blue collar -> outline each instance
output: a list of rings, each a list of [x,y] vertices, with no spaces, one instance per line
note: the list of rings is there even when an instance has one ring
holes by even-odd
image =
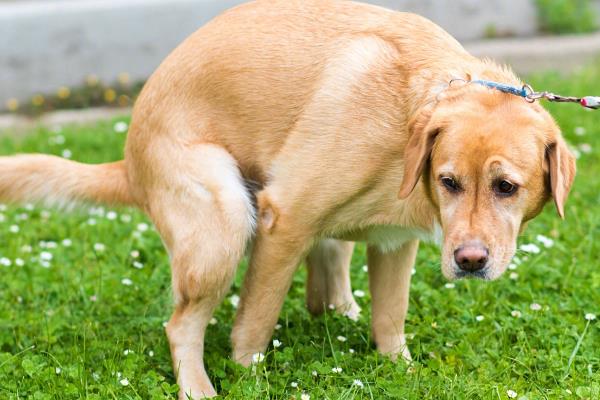
[[[502,92],[507,93],[521,97],[526,98],[532,92],[528,91],[527,85],[520,88],[513,86],[501,83],[491,81],[483,80],[474,80],[470,82],[473,83],[488,87],[489,88],[498,90]]]

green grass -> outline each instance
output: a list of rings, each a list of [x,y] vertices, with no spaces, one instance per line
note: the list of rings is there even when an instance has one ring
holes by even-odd
[[[388,398],[425,399],[506,399],[508,390],[514,390],[521,399],[592,398],[600,397],[600,334],[597,321],[586,322],[585,313],[599,313],[600,273],[598,266],[600,222],[600,170],[600,112],[587,112],[574,105],[551,105],[567,139],[575,146],[588,144],[592,152],[580,154],[579,172],[567,210],[567,220],[561,222],[550,205],[530,226],[520,243],[537,243],[542,249],[539,254],[519,254],[520,265],[496,282],[460,281],[448,289],[439,269],[439,251],[432,246],[422,245],[413,279],[407,332],[415,335],[409,342],[416,363],[409,369],[403,363],[395,364],[375,352],[369,333],[369,300],[364,245],[359,245],[352,262],[353,288],[368,293],[356,299],[365,311],[358,322],[332,315],[312,319],[304,307],[304,268],[298,272],[280,318],[281,327],[273,336],[284,344],[278,348],[270,348],[265,362],[253,370],[242,369],[230,360],[229,336],[235,311],[229,298],[216,312],[217,323],[207,329],[206,362],[212,379],[222,396],[236,399],[297,398],[305,392],[315,399]],[[172,306],[168,260],[155,229],[141,230],[148,221],[140,212],[130,209],[109,210],[105,209],[80,209],[70,213],[27,207],[8,207],[0,212],[0,399],[151,399],[174,398],[176,390],[163,323],[168,319]],[[121,159],[124,134],[113,131],[113,121],[80,128],[38,129],[23,137],[0,136],[0,153],[37,152],[60,154],[67,148],[74,159],[93,162]],[[534,87],[572,95],[600,94],[600,69],[591,69],[567,78],[550,74],[531,79]],[[535,240],[538,233],[554,239],[555,245],[547,249]],[[238,293],[244,269],[243,265],[229,296]],[[529,308],[534,303],[542,305],[539,312]],[[576,128],[587,131],[583,136],[575,135]],[[71,239],[72,246],[63,246],[63,239]],[[520,319],[510,314],[515,310],[521,313]],[[12,225],[20,227],[17,233],[11,232]],[[364,389],[353,383],[360,379]],[[135,269],[134,261],[144,266]],[[137,259],[130,254],[139,251]]]

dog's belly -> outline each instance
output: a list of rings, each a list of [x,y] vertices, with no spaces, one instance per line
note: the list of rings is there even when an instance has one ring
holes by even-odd
[[[381,251],[386,252],[394,251],[399,248],[407,242],[413,240],[419,240],[437,244],[441,243],[441,239],[442,235],[441,228],[436,222],[429,231],[419,228],[413,228],[391,225],[384,225],[371,227],[361,230],[343,234],[337,237],[339,239],[353,241],[361,241],[371,245],[377,246]]]

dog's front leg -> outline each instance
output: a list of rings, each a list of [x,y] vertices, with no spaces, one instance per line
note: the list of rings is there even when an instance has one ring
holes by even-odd
[[[405,320],[408,308],[411,273],[415,260],[419,243],[417,239],[406,243],[396,251],[383,252],[376,246],[368,245],[368,251],[369,283],[372,300],[372,329],[374,340],[380,352],[388,355],[395,361],[399,354],[408,361],[412,360],[407,346],[404,331]]]
[[[278,221],[277,226],[270,232],[261,225],[255,241],[249,267],[242,290],[240,304],[232,332],[233,358],[242,365],[247,366],[251,364],[255,354],[264,353],[270,339],[286,295],[291,284],[293,275],[302,258],[310,248],[312,243],[312,236],[303,233],[303,228],[283,221]]]

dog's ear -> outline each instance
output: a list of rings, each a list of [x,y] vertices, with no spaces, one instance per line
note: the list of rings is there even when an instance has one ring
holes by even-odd
[[[556,139],[546,146],[546,157],[548,164],[549,172],[550,190],[556,206],[557,211],[560,217],[564,219],[564,207],[574,179],[576,171],[576,165],[574,157],[568,148],[565,142],[558,134]]]
[[[436,138],[440,131],[440,127],[432,123],[431,110],[427,110],[413,122],[409,124],[409,138],[405,148],[404,157],[404,174],[398,195],[399,199],[404,199],[408,197],[415,187],[427,164],[431,154]]]

